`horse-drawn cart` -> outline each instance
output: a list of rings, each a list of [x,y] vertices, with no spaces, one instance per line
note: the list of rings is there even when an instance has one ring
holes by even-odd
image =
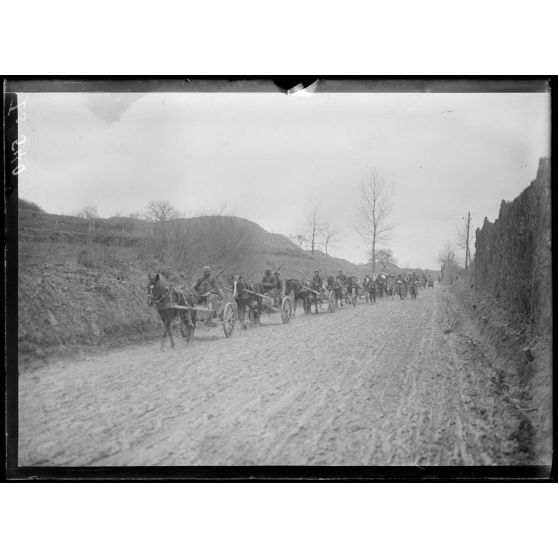
[[[322,292],[317,291],[305,285],[303,285],[300,287],[314,296],[314,301],[316,305],[316,311],[317,309],[317,304],[319,304],[322,311],[325,303],[327,303],[327,310],[331,313],[335,311],[336,303],[336,298],[334,290],[328,290],[326,289]]]
[[[235,303],[228,301],[223,305],[219,303],[217,309],[213,309],[209,304],[199,305],[201,304],[191,305],[187,304],[183,305],[174,304],[170,304],[168,308],[173,308],[180,311],[186,311],[187,315],[191,321],[190,326],[194,328],[198,325],[202,325],[208,327],[217,327],[221,325],[223,329],[225,337],[229,338],[233,334],[235,325]],[[207,301],[208,294],[199,296]]]
[[[172,331],[172,321],[178,318],[182,337],[189,342],[198,324],[215,327],[221,324],[226,338],[233,334],[235,323],[235,302],[227,301],[223,304],[215,294],[214,304],[210,303],[211,293],[200,295],[193,291],[188,292],[174,285],[165,286],[161,283],[159,274],[153,276],[149,273],[148,293],[147,302],[148,306],[155,306],[164,326],[161,348],[163,349],[166,337],[170,337],[171,347],[175,346]]]
[[[269,296],[268,294],[259,293],[253,290],[244,287],[242,291],[256,297],[259,301],[259,304],[250,307],[249,310],[251,323],[259,325],[262,312],[266,312],[270,314],[279,313],[280,311],[282,322],[285,324],[291,320],[292,314],[292,307],[291,302],[288,296],[278,297]]]
[[[340,295],[336,301],[338,306],[340,301],[342,306],[344,302],[347,305],[351,304],[355,307],[357,303],[358,295],[356,287],[347,288],[343,285],[338,284],[337,289],[340,293]]]

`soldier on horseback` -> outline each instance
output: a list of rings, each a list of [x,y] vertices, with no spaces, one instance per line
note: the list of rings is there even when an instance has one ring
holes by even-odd
[[[223,297],[223,293],[217,281],[214,277],[211,277],[211,268],[207,264],[203,269],[203,276],[201,277],[194,283],[193,288],[196,292],[200,301],[206,301],[208,305],[213,311],[206,322],[206,325],[215,325],[213,320],[216,316],[220,306],[220,301]]]

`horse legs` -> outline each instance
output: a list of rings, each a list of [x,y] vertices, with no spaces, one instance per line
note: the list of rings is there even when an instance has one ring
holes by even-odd
[[[180,315],[181,325],[181,332],[183,337],[190,343],[191,337],[191,329],[190,327],[191,319],[189,315],[189,311],[181,311]]]
[[[166,324],[167,323],[163,322],[163,333],[161,343],[161,348],[162,352],[164,350],[164,346],[167,333],[167,329]]]
[[[171,325],[171,318],[165,318],[163,322],[164,326],[163,335],[161,343],[161,350],[164,350],[164,346],[167,334],[168,334],[171,342],[171,347],[174,348],[175,346],[174,341],[172,336]]]
[[[165,323],[165,328],[168,333],[170,340],[171,344],[171,348],[175,348],[175,345],[172,333],[172,318],[168,318]]]
[[[246,305],[245,303],[241,301],[238,305],[239,315],[239,319],[242,325],[242,329],[247,329],[245,322],[246,309]]]

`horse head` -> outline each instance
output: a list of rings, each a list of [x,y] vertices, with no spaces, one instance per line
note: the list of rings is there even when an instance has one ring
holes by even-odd
[[[231,283],[233,290],[233,295],[235,299],[238,297],[241,277],[240,275],[232,274],[231,277]]]
[[[153,298],[157,295],[155,293],[159,291],[160,283],[160,278],[158,273],[154,276],[149,272],[148,278],[149,280],[147,290],[148,294],[147,298],[147,302],[148,306],[152,306],[153,302]]]

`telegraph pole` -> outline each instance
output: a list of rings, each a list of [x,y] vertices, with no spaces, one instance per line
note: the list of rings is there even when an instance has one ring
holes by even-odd
[[[466,235],[466,244],[465,265],[465,269],[467,269],[470,258],[469,242],[470,234],[470,212],[468,212],[467,222]]]

